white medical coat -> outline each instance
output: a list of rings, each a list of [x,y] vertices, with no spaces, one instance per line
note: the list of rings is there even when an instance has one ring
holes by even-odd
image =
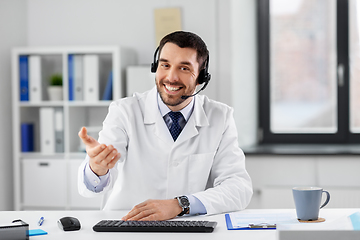
[[[96,193],[87,189],[84,183],[84,167],[89,158],[87,157],[79,168],[78,186],[80,194],[86,197],[103,195],[102,209],[107,210],[129,210],[134,206],[148,199],[171,199],[177,196],[192,194],[202,202],[209,214],[234,211],[243,209],[249,204],[252,194],[252,185],[251,180],[245,168],[245,155],[238,146],[236,126],[233,117],[233,109],[226,105],[215,101],[209,100],[206,96],[196,95],[193,112],[177,140],[174,142],[158,108],[156,86],[150,91],[112,102],[109,107],[109,112],[103,123],[103,128],[99,134],[99,143],[112,144],[121,153],[121,158],[113,169],[109,170],[110,174],[109,183],[102,192]]]

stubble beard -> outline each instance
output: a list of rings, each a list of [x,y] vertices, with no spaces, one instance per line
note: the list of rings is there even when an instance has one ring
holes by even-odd
[[[162,81],[158,82],[156,80],[156,84],[158,92],[160,95],[160,97],[165,104],[169,106],[177,106],[183,103],[186,99],[181,98],[181,95],[180,97],[176,96],[173,96],[166,93],[165,90],[162,89],[163,85]],[[196,86],[194,86],[194,88],[189,92],[193,93],[195,90]],[[187,94],[190,95],[192,94]]]

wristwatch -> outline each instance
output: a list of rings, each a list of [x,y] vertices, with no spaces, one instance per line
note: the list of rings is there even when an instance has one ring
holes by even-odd
[[[180,207],[182,208],[182,212],[179,214],[177,215],[179,216],[183,216],[185,214],[189,214],[190,208],[190,204],[189,200],[187,196],[178,196],[180,197],[175,197],[176,200],[177,198]]]

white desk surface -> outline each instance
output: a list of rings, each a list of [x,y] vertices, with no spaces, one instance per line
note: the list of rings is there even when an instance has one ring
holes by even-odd
[[[10,223],[14,220],[21,219],[29,224],[29,229],[42,229],[49,233],[46,235],[29,237],[30,239],[39,240],[45,239],[58,240],[62,239],[71,240],[75,240],[84,239],[88,240],[97,239],[126,239],[139,240],[144,239],[149,240],[149,238],[159,240],[164,239],[168,240],[200,239],[213,240],[232,239],[247,240],[245,239],[258,240],[262,239],[267,240],[276,239],[276,230],[227,230],[224,214],[213,215],[209,216],[202,216],[182,217],[178,220],[198,220],[217,221],[218,223],[213,233],[133,233],[119,232],[113,233],[105,232],[94,232],[91,227],[101,220],[108,219],[119,219],[126,214],[126,211],[0,211],[0,225]],[[352,213],[360,211],[360,209],[327,209],[325,208],[320,210],[320,217],[324,218],[328,221],[334,220],[340,217],[351,215]],[[65,216],[70,216],[78,218],[81,224],[81,228],[79,231],[65,232],[58,227],[57,220]],[[287,213],[292,214],[296,220],[296,214],[295,209],[247,209],[238,213],[245,213],[243,214],[260,213],[268,214],[275,213]],[[44,216],[45,220],[41,228],[37,225],[39,218]],[[313,224],[322,224],[320,223],[310,223]]]

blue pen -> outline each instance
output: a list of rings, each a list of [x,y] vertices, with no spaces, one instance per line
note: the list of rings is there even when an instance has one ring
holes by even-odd
[[[41,217],[38,223],[39,226],[43,226],[42,225],[44,221],[44,217]]]

